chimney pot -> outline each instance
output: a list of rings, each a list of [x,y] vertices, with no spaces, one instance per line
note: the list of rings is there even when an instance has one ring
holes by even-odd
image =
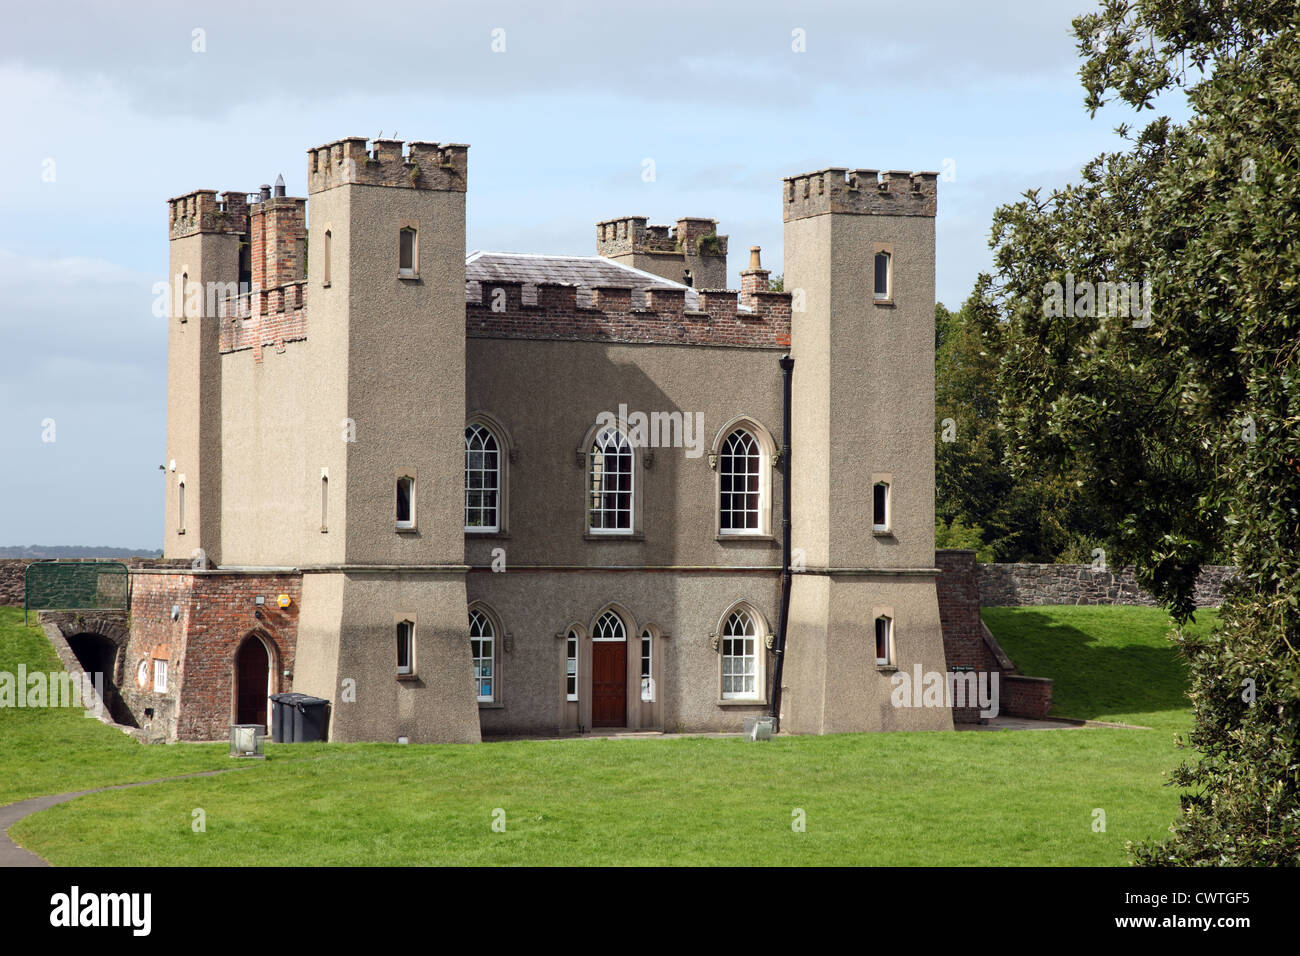
[[[750,247],[750,255],[749,270],[761,270],[760,252],[761,250],[760,246],[755,245]]]
[[[265,201],[271,199],[271,186],[268,184],[261,184],[259,192],[259,201]]]
[[[285,190],[285,183],[282,174],[277,176],[274,187],[274,196],[279,197],[283,197],[286,195]]]

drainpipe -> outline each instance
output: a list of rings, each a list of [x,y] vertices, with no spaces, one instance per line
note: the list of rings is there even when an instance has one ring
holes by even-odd
[[[779,361],[783,376],[783,426],[781,464],[783,489],[782,514],[782,561],[781,598],[778,629],[774,649],[774,667],[770,714],[773,720],[773,731],[779,733],[782,678],[792,581],[791,566],[791,448],[790,443],[791,429],[792,380],[794,359],[787,353]]]

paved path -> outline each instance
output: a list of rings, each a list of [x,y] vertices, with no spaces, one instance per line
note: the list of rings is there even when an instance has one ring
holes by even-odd
[[[145,786],[170,781],[227,773],[242,768],[229,768],[137,782],[32,798],[0,807],[0,867],[38,867],[51,865],[46,861],[14,843],[8,835],[9,828],[20,820],[32,814],[91,793]]]

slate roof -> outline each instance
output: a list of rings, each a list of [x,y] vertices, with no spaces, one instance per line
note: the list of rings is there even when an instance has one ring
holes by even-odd
[[[686,309],[698,309],[698,292],[692,288],[600,256],[562,256],[474,251],[466,257],[466,302],[480,302],[482,281],[519,281],[524,283],[522,297],[523,303],[536,304],[536,284],[540,282],[562,282],[577,285],[576,297],[578,305],[590,307],[593,303],[592,287],[602,285],[632,287],[632,306],[639,309],[645,305],[644,290],[651,287],[678,288],[686,290]]]

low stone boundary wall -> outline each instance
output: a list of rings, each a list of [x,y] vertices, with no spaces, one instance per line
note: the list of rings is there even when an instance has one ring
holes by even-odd
[[[1138,586],[1131,567],[1095,572],[1090,565],[1068,564],[978,564],[979,604],[984,606],[1075,605],[1117,605],[1158,606],[1153,597]],[[1236,574],[1236,568],[1229,566],[1205,566],[1196,584],[1195,599],[1197,607],[1214,607],[1222,603],[1224,585]]]

